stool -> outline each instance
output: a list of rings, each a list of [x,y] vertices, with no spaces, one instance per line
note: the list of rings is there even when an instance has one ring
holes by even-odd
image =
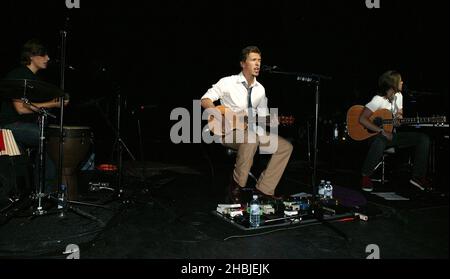
[[[386,148],[388,149],[384,150],[383,155],[381,160],[374,169],[374,171],[375,171],[381,167],[381,178],[377,179],[370,179],[374,182],[379,182],[384,185],[384,184],[389,181],[385,178],[385,159],[389,156],[395,154],[396,152],[394,147],[390,147],[392,148]]]

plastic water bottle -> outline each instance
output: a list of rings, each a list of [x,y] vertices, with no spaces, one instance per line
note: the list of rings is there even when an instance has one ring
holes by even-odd
[[[333,134],[333,138],[336,142],[338,140],[339,136],[339,130],[338,125],[336,122],[334,125]]]
[[[323,197],[325,193],[324,190],[325,192],[325,180],[321,180],[321,181],[318,187],[318,193],[319,197]]]
[[[95,153],[92,153],[89,158],[86,162],[81,169],[83,171],[95,170]]]
[[[250,215],[249,219],[250,227],[251,227],[255,228],[260,226],[260,212],[261,212],[260,208],[260,204],[258,200],[258,196],[257,195],[253,195],[253,199],[250,203],[250,210],[249,215]]]
[[[67,203],[67,189],[66,185],[62,184],[60,190],[60,194],[59,192],[58,199],[57,208],[59,212],[59,217],[65,217],[65,211]]]
[[[330,181],[327,181],[325,186],[324,189],[324,195],[326,199],[332,199],[333,197],[333,186],[332,186]]]

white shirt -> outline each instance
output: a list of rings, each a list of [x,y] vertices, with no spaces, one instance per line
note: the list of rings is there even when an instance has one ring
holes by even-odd
[[[373,112],[374,112],[380,109],[387,109],[391,111],[394,116],[403,108],[403,97],[401,93],[402,92],[398,92],[394,94],[392,103],[387,99],[383,97],[378,95],[374,96],[370,102],[366,104],[366,107]]]
[[[247,82],[242,72],[240,74],[222,78],[215,84],[203,95],[201,99],[210,99],[214,102],[220,99],[220,103],[235,112],[240,112],[248,109],[248,91],[246,87]],[[254,116],[256,113],[260,116],[269,116],[268,103],[265,93],[265,88],[255,79],[254,83],[251,85],[252,89],[251,96],[252,106]],[[242,84],[245,82],[246,85]]]

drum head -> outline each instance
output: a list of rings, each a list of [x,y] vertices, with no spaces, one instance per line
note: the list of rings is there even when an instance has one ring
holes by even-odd
[[[64,126],[63,129],[63,137],[73,138],[84,137],[92,137],[92,135],[91,128],[86,126]],[[59,125],[49,125],[47,131],[47,136],[50,137],[59,137],[59,133],[60,129],[59,130]]]

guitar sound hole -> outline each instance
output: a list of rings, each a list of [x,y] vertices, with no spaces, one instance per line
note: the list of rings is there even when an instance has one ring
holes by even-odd
[[[383,126],[383,122],[382,118],[377,117],[373,119],[373,124],[377,126],[377,127],[381,127]]]

